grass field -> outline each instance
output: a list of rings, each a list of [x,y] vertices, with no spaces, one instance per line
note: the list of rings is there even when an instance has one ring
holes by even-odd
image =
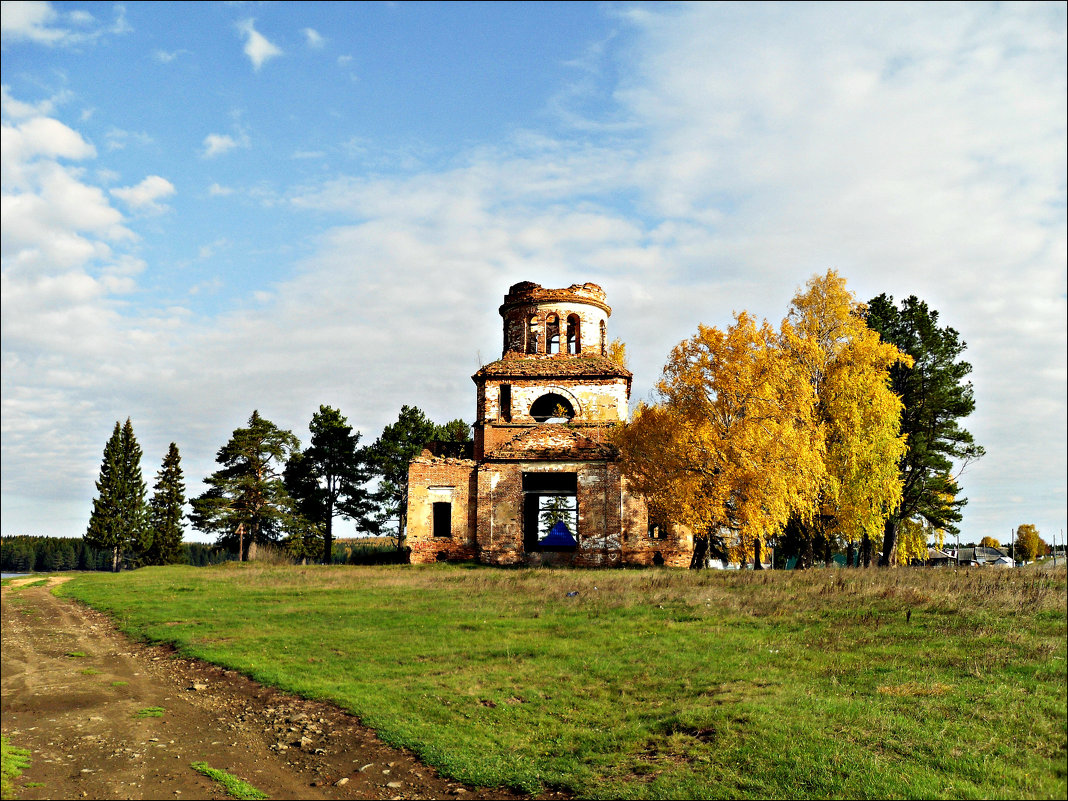
[[[443,565],[420,567],[269,567],[232,563],[214,568],[148,568],[129,573],[84,575],[56,590],[108,611],[132,635],[175,644],[180,652],[240,670],[256,680],[348,708],[392,744],[407,746],[444,772],[466,782],[524,788],[565,787],[584,797],[679,798],[907,797],[912,798],[1066,797],[1066,734],[1066,571],[920,569],[747,572],[507,570]]]

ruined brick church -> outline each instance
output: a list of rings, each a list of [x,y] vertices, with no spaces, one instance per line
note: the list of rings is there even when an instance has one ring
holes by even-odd
[[[594,283],[575,284],[565,289],[546,289],[533,282],[513,284],[498,311],[503,319],[503,356],[471,376],[478,390],[473,452],[458,457],[430,447],[410,464],[406,536],[413,563],[470,559],[497,565],[537,565],[614,566],[633,564],[688,566],[693,548],[692,538],[667,526],[650,526],[645,501],[630,491],[620,469],[618,450],[606,440],[609,428],[626,421],[633,374],[607,357],[607,321],[611,313],[604,291]]]

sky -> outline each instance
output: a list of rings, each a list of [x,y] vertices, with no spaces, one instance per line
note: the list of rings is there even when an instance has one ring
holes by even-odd
[[[2,534],[83,535],[105,444],[117,420],[132,419],[150,488],[170,441],[178,443],[190,497],[200,493],[218,450],[254,410],[307,442],[309,419],[322,403],[340,409],[369,444],[407,403],[439,422],[475,418],[474,371],[501,356],[500,304],[510,285],[527,279],[553,288],[592,280],[604,287],[613,310],[608,333],[626,342],[635,401],[648,400],[671,348],[703,324],[724,327],[742,309],[777,324],[811,276],[837,269],[861,302],[882,293],[923,298],[966,343],[977,409],[964,423],[987,453],[963,472],[962,543],[989,535],[1005,542],[1016,525],[1033,522],[1047,540],[1066,529],[1066,7],[1065,3],[777,4],[745,3],[2,3]]]

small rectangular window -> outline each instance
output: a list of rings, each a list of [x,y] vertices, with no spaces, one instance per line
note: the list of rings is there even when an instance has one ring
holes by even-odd
[[[451,502],[433,502],[433,537],[448,538],[452,537],[451,522]]]
[[[511,384],[502,384],[500,387],[500,415],[503,420],[507,422],[511,421]]]

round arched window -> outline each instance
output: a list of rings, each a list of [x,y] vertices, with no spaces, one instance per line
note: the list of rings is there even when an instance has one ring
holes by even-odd
[[[530,414],[538,423],[561,423],[570,421],[576,413],[572,403],[565,397],[556,393],[548,393],[535,400],[530,409]]]

